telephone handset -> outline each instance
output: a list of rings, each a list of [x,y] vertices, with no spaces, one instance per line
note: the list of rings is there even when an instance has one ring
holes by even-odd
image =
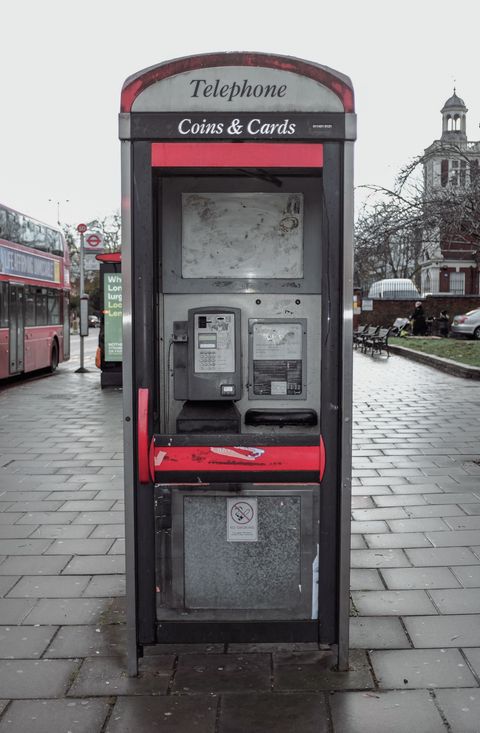
[[[186,364],[181,358],[179,353],[174,363],[175,387],[175,395],[177,399],[185,399],[193,401],[238,401],[242,395],[240,322],[241,316],[241,309],[218,306],[189,309],[187,324],[175,323],[175,330],[177,334],[176,345],[182,340],[178,335],[187,325],[186,342]],[[181,373],[182,365],[186,372],[185,376]]]

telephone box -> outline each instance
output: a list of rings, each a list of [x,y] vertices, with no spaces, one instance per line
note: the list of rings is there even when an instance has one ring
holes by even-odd
[[[129,672],[135,675],[144,646],[179,642],[315,642],[328,645],[341,668],[348,662],[351,447],[353,158],[355,121],[352,85],[346,76],[311,61],[259,53],[216,53],[167,61],[131,76],[123,85],[120,123],[122,170],[123,381],[124,385],[127,590]]]

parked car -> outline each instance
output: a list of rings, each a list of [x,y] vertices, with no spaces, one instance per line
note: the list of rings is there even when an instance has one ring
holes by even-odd
[[[89,315],[88,318],[88,323],[89,327],[94,328],[98,327],[99,325],[99,318],[95,315]]]
[[[453,335],[463,335],[472,337],[476,339],[480,339],[480,308],[478,308],[461,315],[456,315],[453,319],[450,330]]]

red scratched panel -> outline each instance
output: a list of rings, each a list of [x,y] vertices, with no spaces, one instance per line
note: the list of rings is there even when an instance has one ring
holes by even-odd
[[[238,447],[231,446],[221,447],[196,446],[178,447],[157,446],[154,450],[153,462],[156,471],[194,471],[200,468],[206,471],[221,471],[227,469],[233,471],[270,471],[274,470],[283,471],[321,471],[321,451],[320,446],[286,446]]]
[[[274,167],[283,168],[316,168],[323,167],[323,145],[319,143],[246,143],[230,142],[222,143],[191,142],[187,143],[152,143],[151,160],[152,167],[253,167],[270,168]]]

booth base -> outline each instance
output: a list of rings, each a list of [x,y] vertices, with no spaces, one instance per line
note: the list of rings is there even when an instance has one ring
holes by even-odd
[[[226,623],[210,622],[157,622],[157,644],[174,643],[280,643],[299,643],[310,642],[319,643],[319,625],[317,620],[310,621],[286,622],[230,622]]]
[[[122,368],[115,370],[102,371],[101,374],[100,383],[102,388],[112,386],[122,386]]]

